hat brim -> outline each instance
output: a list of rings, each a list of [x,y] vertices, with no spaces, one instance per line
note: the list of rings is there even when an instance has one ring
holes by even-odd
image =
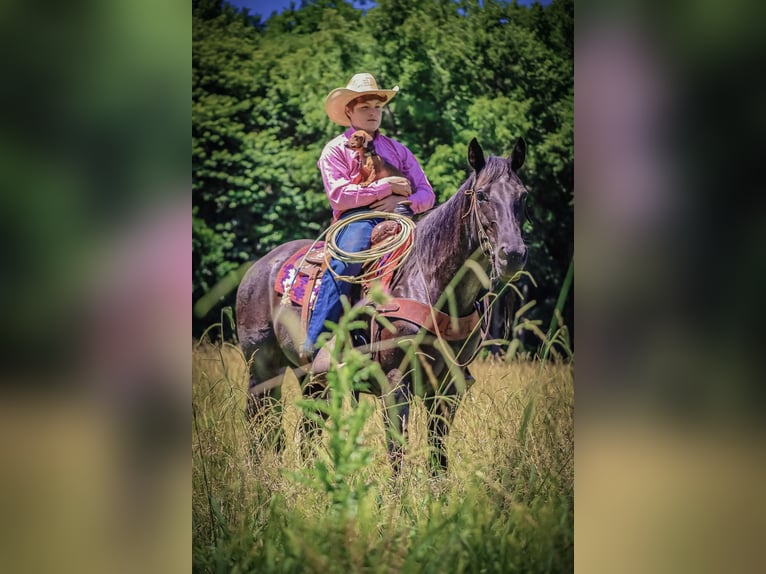
[[[399,91],[399,87],[395,85],[393,89],[387,90],[377,90],[357,91],[346,88],[338,88],[330,92],[327,97],[325,103],[326,112],[329,118],[335,123],[344,126],[350,126],[350,122],[345,113],[345,107],[354,99],[361,96],[374,94],[382,96],[386,98],[385,104],[388,104]]]

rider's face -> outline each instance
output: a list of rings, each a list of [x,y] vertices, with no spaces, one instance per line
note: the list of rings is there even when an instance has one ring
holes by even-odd
[[[350,106],[346,108],[352,126],[357,129],[362,129],[372,134],[379,128],[382,118],[382,110],[384,103],[376,99],[373,99],[357,103],[352,107]]]

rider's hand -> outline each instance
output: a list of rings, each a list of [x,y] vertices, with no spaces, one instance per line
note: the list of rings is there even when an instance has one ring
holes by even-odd
[[[393,194],[406,197],[410,195],[412,192],[411,184],[406,178],[397,176],[392,176],[383,178],[379,181],[387,181],[390,185]]]
[[[397,195],[390,195],[383,199],[373,202],[369,207],[376,211],[381,211],[389,213],[394,213],[397,205],[403,201],[401,196]]]

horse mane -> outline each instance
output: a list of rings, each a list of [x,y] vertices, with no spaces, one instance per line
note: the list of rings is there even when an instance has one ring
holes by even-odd
[[[509,176],[511,172],[510,162],[505,158],[493,156],[486,159],[486,164],[478,174],[471,173],[454,195],[445,202],[435,208],[418,222],[416,229],[416,237],[413,247],[414,253],[424,265],[431,269],[439,269],[445,253],[449,253],[463,247],[460,242],[468,241],[467,250],[472,251],[478,246],[477,233],[474,218],[467,216],[473,199],[465,192],[479,187],[498,178]],[[460,233],[464,228],[468,233]]]

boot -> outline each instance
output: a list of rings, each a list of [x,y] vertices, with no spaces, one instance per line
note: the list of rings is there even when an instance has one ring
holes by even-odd
[[[325,373],[329,370],[331,362],[331,357],[335,342],[335,337],[332,337],[329,341],[318,350],[313,358],[310,372],[314,374]]]

